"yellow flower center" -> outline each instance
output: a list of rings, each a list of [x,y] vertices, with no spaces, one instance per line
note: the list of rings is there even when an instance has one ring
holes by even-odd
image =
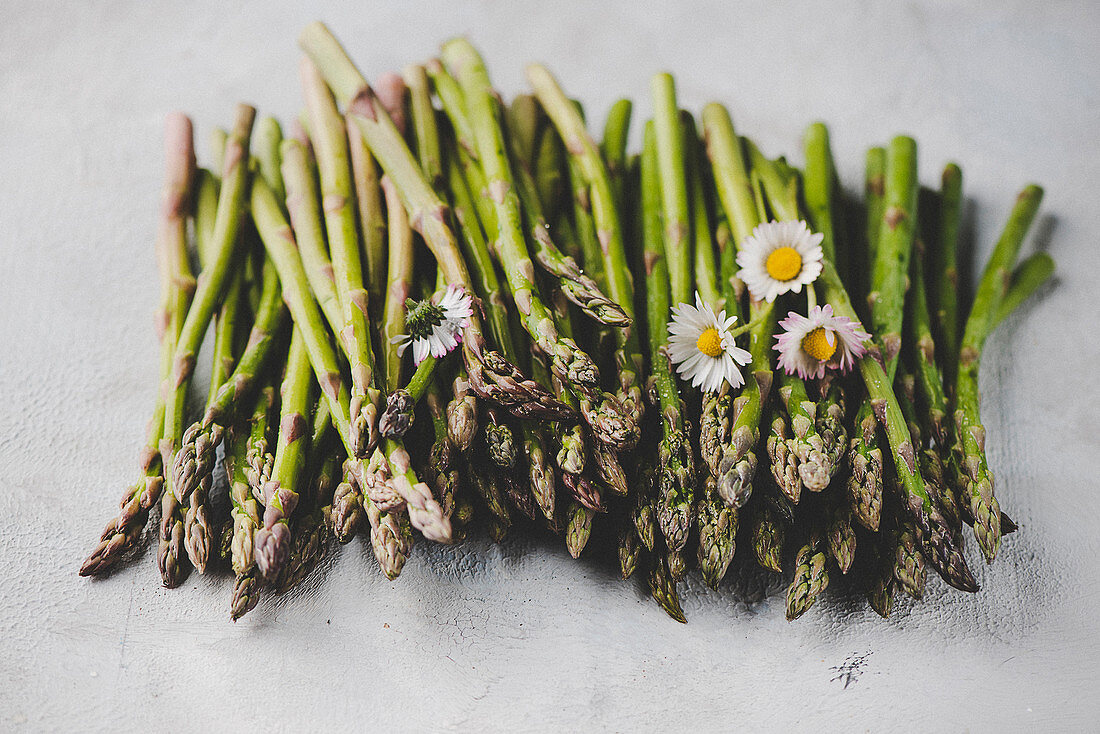
[[[822,327],[816,327],[802,339],[801,345],[804,352],[821,362],[827,361],[834,355],[837,345],[837,338],[835,334],[831,334]]]
[[[776,280],[785,282],[793,279],[801,272],[803,261],[801,256],[797,250],[789,245],[774,250],[768,255],[765,265],[767,273]]]
[[[717,329],[712,327],[705,330],[699,337],[696,345],[700,352],[710,357],[715,358],[722,354],[722,340]]]

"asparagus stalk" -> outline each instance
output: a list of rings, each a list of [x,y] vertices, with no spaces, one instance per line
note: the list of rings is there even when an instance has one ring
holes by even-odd
[[[988,466],[985,453],[985,427],[981,424],[978,378],[982,348],[994,326],[1022,243],[1039,207],[1044,190],[1033,184],[1026,187],[1019,195],[1010,217],[984,270],[966,324],[960,350],[955,390],[956,398],[955,424],[959,449],[961,453],[975,534],[987,562],[992,562],[999,548],[1001,535],[999,503],[994,495],[993,475]]]
[[[336,355],[328,339],[320,310],[310,292],[304,268],[292,233],[281,213],[270,189],[261,181],[255,181],[252,190],[252,206],[254,221],[283,282],[284,298],[297,326],[301,331],[315,373],[332,415],[332,420],[350,456],[354,456],[350,437],[349,394],[341,378]],[[361,458],[351,462],[351,474],[368,493],[375,493],[370,499],[382,504],[383,510],[395,508],[402,501],[414,504],[417,509],[413,519],[426,522],[423,527],[417,526],[430,540],[446,540],[449,536],[445,519],[426,486],[419,482],[407,481],[409,472],[396,472],[405,478],[396,477],[393,483],[373,481]],[[400,463],[402,458],[394,447],[386,452]],[[338,499],[348,499],[348,494],[337,490]],[[339,502],[334,499],[334,509]],[[341,487],[351,486],[345,482]]]
[[[734,400],[730,437],[719,467],[718,492],[729,505],[740,507],[749,499],[757,463],[754,447],[759,439],[759,426],[772,381],[772,374],[770,350],[775,323],[774,306],[762,301],[751,301],[750,318],[757,325],[750,330],[749,350],[751,355],[752,379],[748,379],[740,395]],[[711,103],[705,108],[702,116],[708,156],[711,162],[718,197],[729,222],[735,243],[743,241],[761,221],[761,215],[754,196],[740,141],[735,132],[728,112],[722,105]]]
[[[786,615],[789,622],[801,617],[815,602],[828,585],[829,577],[826,565],[826,556],[822,549],[823,543],[819,537],[815,537],[807,544],[801,547],[797,553],[795,574],[786,596]]]
[[[865,229],[864,234],[865,256],[859,264],[864,276],[859,285],[861,293],[871,293],[873,286],[873,276],[877,254],[879,237],[886,205],[885,200],[887,153],[885,148],[876,146],[869,149],[866,154],[865,171]]]
[[[857,536],[851,522],[852,517],[850,508],[844,504],[844,498],[834,496],[835,502],[832,508],[825,539],[829,553],[842,574],[847,574],[853,563],[857,540]]]
[[[659,463],[657,470],[657,486],[658,490],[657,519],[668,548],[675,552],[685,546],[690,528],[694,501],[694,479],[692,451],[684,425],[683,406],[667,352],[669,303],[668,265],[660,223],[660,175],[655,125],[647,122],[642,161],[642,203],[646,269],[648,277],[646,291],[650,357],[656,395],[661,413],[662,437],[658,445]]]
[[[1044,284],[1051,278],[1054,272],[1054,261],[1048,254],[1041,252],[1033,254],[1021,262],[1013,271],[1010,284],[1002,299],[993,324],[993,329],[1000,325],[1008,316],[1026,301]]]
[[[269,581],[275,580],[289,556],[291,537],[289,519],[298,505],[300,484],[309,441],[309,423],[307,416],[310,406],[310,394],[313,378],[309,356],[301,330],[295,329],[291,342],[286,371],[280,392],[282,400],[279,433],[271,479],[263,487],[265,509],[262,526],[254,535],[255,561],[262,575]]]
[[[424,178],[416,162],[378,98],[327,28],[322,23],[311,23],[302,33],[298,43],[319,68],[338,99],[348,104],[348,112],[382,167],[393,181],[400,194],[414,229],[420,233],[433,253],[449,284],[461,285],[472,292],[472,283],[452,232],[446,222],[446,207]],[[484,348],[480,319],[475,316],[464,334],[463,351],[471,388],[486,399],[499,402],[514,412],[518,410],[547,417],[568,418],[570,412],[547,392],[522,377],[518,370],[498,354]]]
[[[877,424],[869,396],[864,391],[856,413],[848,455],[850,471],[847,486],[854,516],[864,527],[876,533],[880,523],[883,498],[883,472],[882,451],[878,444]],[[878,236],[884,208],[886,153],[884,148],[875,147],[867,151],[865,184],[866,218],[862,257],[852,259],[859,261],[858,270],[868,273],[872,270],[876,252]],[[819,164],[812,169],[808,166],[807,190],[825,188],[815,183],[828,168]],[[871,285],[869,276],[866,282],[861,284],[865,292],[870,292]],[[825,154],[828,150],[820,145],[816,150],[818,156]],[[823,128],[818,134],[827,137],[827,131]]]
[[[280,124],[274,117],[264,116],[257,121],[253,147],[254,155],[258,165],[259,172],[269,184],[278,198],[283,201],[286,197],[286,192],[281,173],[281,155],[280,148],[283,138],[283,134]]]
[[[556,329],[552,315],[540,297],[534,278],[534,267],[529,257],[523,229],[521,204],[496,111],[493,93],[483,61],[469,42],[462,39],[455,39],[444,44],[442,57],[462,88],[480,162],[483,168],[499,231],[495,242],[499,259],[524,325],[537,346],[550,360],[551,369],[582,396],[581,413],[591,426],[597,439],[616,447],[623,445],[630,433],[630,425],[624,420],[617,399],[600,390],[598,369],[589,356],[582,351],[573,340],[561,336]]]
[[[318,70],[308,58],[302,58],[301,77],[310,117],[313,142],[318,164],[325,224],[336,290],[341,310],[341,329],[335,331],[343,343],[351,365],[351,380],[349,413],[351,420],[351,439],[353,455],[360,458],[367,455],[378,441],[377,418],[380,396],[374,385],[374,361],[368,317],[369,294],[365,286],[354,209],[352,203],[353,189],[350,173],[350,161],[346,130],[333,98]]]
[[[675,82],[670,74],[660,73],[652,77],[651,86],[654,108],[654,122],[658,160],[665,257],[668,263],[671,303],[691,303],[693,290],[691,225],[689,215],[688,187],[685,172],[684,128],[681,124],[676,98]]]
[[[809,220],[814,230],[823,234],[822,245],[823,254],[836,262],[840,262],[837,240],[837,229],[834,225],[832,205],[838,185],[827,128],[822,123],[814,123],[808,128],[804,138],[804,147],[806,162],[806,175],[804,179],[804,195]],[[826,462],[824,468],[828,478],[834,476],[848,447],[848,436],[843,424],[844,410],[844,393],[839,381],[821,382],[821,399],[817,407],[817,419],[816,432],[822,439]]]
[[[611,186],[617,206],[621,210],[624,204],[624,181],[628,162],[626,152],[633,105],[630,99],[619,99],[611,107],[606,118],[600,152],[606,165]]]
[[[899,404],[883,368],[872,353],[868,352],[858,363],[876,416],[883,427],[889,441],[895,470],[909,516],[921,533],[925,554],[948,584],[965,591],[977,591],[977,585],[953,539],[942,515],[929,496],[917,464],[917,457],[910,434]],[[820,280],[827,299],[836,314],[859,321],[832,262],[826,260]]]
[[[786,534],[786,527],[777,514],[768,504],[760,504],[753,518],[751,538],[755,559],[762,568],[782,574],[782,557]]]
[[[258,391],[254,403],[252,414],[247,423],[241,422],[231,430],[226,453],[226,468],[229,481],[229,493],[234,530],[231,546],[233,572],[240,577],[255,565],[254,548],[254,534],[262,525],[262,507],[253,493],[247,457],[253,438],[253,429],[258,428],[261,434],[265,433],[268,419],[276,401],[274,386],[269,386]]]
[[[873,267],[871,290],[868,295],[874,345],[879,350],[887,378],[892,380],[895,373],[900,349],[907,274],[917,222],[917,202],[919,187],[916,158],[916,142],[910,137],[898,136],[892,140],[888,151],[884,211],[880,225]]]
[[[584,273],[573,258],[561,252],[550,235],[550,226],[543,213],[535,180],[529,161],[521,157],[518,150],[513,150],[512,160],[517,192],[527,221],[534,258],[543,269],[558,281],[558,285],[565,296],[598,323],[606,326],[627,327],[631,322],[630,318],[619,304],[603,294],[595,280]]]
[[[380,178],[374,158],[362,134],[350,115],[345,115],[345,119],[360,231],[361,258],[364,268],[369,296],[368,312],[378,315],[386,285],[386,226]]]
[[[327,322],[339,331],[339,326],[342,322],[342,310],[334,280],[334,272],[325,235],[320,203],[321,199],[316,178],[313,170],[309,151],[300,141],[289,139],[281,144],[282,176],[286,189],[286,207],[296,240],[300,257],[309,286]]]
[[[738,525],[738,509],[727,505],[717,493],[715,477],[710,475],[706,477],[703,491],[697,501],[696,514],[699,530],[698,564],[705,583],[713,589],[717,589],[728,568],[736,549],[735,541]]]
[[[625,251],[623,224],[610,174],[576,107],[572,105],[548,70],[537,65],[527,67],[527,76],[538,98],[557,130],[588,189],[586,200],[590,204],[592,217],[601,246],[609,294],[630,318],[634,320],[634,286]],[[617,348],[615,358],[618,375],[617,397],[634,425],[639,425],[644,408],[641,396],[642,354],[638,328],[634,326],[615,331]]]
[[[719,311],[724,305],[723,298],[719,290],[719,279],[711,226],[709,219],[705,182],[705,153],[700,142],[694,117],[684,110],[681,114],[684,141],[686,174],[689,188],[693,238],[692,249],[695,275],[694,283],[703,300]]]
[[[159,443],[162,460],[165,466],[174,466],[174,458],[183,434],[186,397],[199,347],[217,305],[221,301],[231,264],[235,257],[241,218],[248,186],[248,151],[255,110],[247,105],[239,105],[235,125],[227,143],[219,202],[211,244],[216,257],[198,279],[194,299],[181,328],[172,359],[172,374],[165,382],[166,398],[163,434]],[[162,504],[162,515],[158,562],[165,587],[173,588],[181,582],[185,571],[180,555],[183,539],[182,497],[178,493],[174,476],[169,476]]]
[[[939,358],[948,385],[954,385],[960,339],[959,329],[957,252],[962,208],[962,172],[957,164],[948,163],[942,172],[939,202],[939,217],[934,255],[931,259],[932,269],[931,283],[935,284],[933,299],[940,346]]]
[[[926,570],[923,557],[918,547],[916,530],[910,523],[900,523],[899,527],[895,534],[896,542],[894,573],[895,580],[903,592],[917,600],[922,598],[926,575]]]
[[[896,475],[901,486],[907,512],[920,532],[926,557],[949,584],[965,591],[977,591],[977,585],[950,533],[942,514],[930,498],[917,464],[917,454],[897,398],[891,388],[891,380],[874,352],[870,350],[858,363],[874,413],[883,427],[889,441]],[[819,282],[826,298],[836,314],[858,322],[858,318],[832,261],[825,258]],[[912,151],[908,143],[900,141],[898,156],[903,159]],[[892,207],[888,207],[884,220],[883,235],[889,227],[885,224]],[[910,174],[896,177],[908,181]],[[903,226],[899,219],[897,230]],[[878,261],[883,257],[880,250]],[[905,168],[903,161],[899,166]]]
[[[211,442],[200,442],[195,445],[194,470],[199,479],[189,485],[187,492],[181,491],[181,496],[185,496],[187,505],[184,518],[184,535],[186,552],[191,563],[201,573],[205,573],[213,530],[210,524],[209,494],[216,455],[211,443],[220,442],[222,431],[219,427],[214,430]],[[211,379],[207,402],[208,409],[214,402],[220,390],[233,370],[236,358],[235,347],[238,313],[245,308],[243,272],[239,270],[230,274],[224,302],[215,317],[214,338]],[[176,455],[177,466],[186,455],[182,448]],[[210,252],[204,256],[200,251],[200,260],[209,261]],[[197,229],[202,227],[201,222],[197,222]]]
[[[391,179],[384,175],[382,182],[388,220],[388,263],[387,274],[388,282],[384,304],[381,338],[385,381],[386,385],[398,386],[401,381],[402,362],[397,353],[393,342],[405,329],[405,311],[410,293],[413,273],[413,233],[406,213]]]
[[[166,121],[164,144],[165,156],[165,180],[162,190],[162,202],[156,242],[156,249],[161,282],[161,302],[156,321],[161,347],[160,379],[163,383],[171,374],[176,342],[190,305],[195,286],[188,259],[186,244],[186,218],[191,198],[195,166],[192,124],[190,119],[180,113],[173,113]],[[126,490],[119,505],[119,513],[107,523],[96,547],[81,566],[80,576],[101,575],[119,562],[125,552],[138,544],[150,510],[161,497],[164,481],[159,445],[164,429],[165,401],[163,391],[159,391],[140,459],[142,478]]]
[[[231,430],[226,446],[226,467],[229,483],[229,496],[231,504],[232,533],[231,546],[231,563],[235,576],[231,607],[231,617],[235,621],[252,609],[258,601],[262,578],[255,566],[254,540],[255,534],[263,525],[261,504],[253,494],[247,457],[252,441],[252,430],[259,426],[261,433],[265,432],[269,414],[275,402],[275,387],[269,386],[257,392],[252,416],[248,423],[240,423]]]
[[[681,623],[686,623],[675,584],[665,559],[656,554],[649,557],[650,568],[648,580],[651,594],[654,599],[671,618]]]

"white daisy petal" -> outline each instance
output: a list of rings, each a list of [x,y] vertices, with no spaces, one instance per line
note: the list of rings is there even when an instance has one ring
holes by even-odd
[[[746,364],[750,359],[748,352],[737,347],[729,330],[736,321],[736,316],[726,317],[724,310],[717,313],[711,305],[704,301],[697,291],[694,304],[680,303],[671,308],[672,319],[668,323],[668,353],[678,375],[694,387],[707,392],[718,392],[726,381],[734,387],[744,383],[737,364]],[[709,330],[713,330],[718,336],[719,353],[713,356],[700,350],[699,345],[700,338]]]
[[[738,275],[745,283],[754,298],[772,303],[779,295],[788,292],[800,293],[803,287],[809,285],[820,275],[823,255],[820,244],[823,239],[823,234],[811,232],[805,222],[796,221],[773,222],[758,225],[739,247],[736,261],[740,268]],[[767,271],[767,261],[772,252],[783,247],[793,248],[801,258],[801,267],[798,273],[788,280],[778,280]]]
[[[413,353],[414,365],[418,366],[430,354],[430,344],[428,339],[416,339],[413,343]]]
[[[814,379],[822,377],[827,369],[847,372],[866,351],[863,342],[870,337],[859,324],[845,317],[834,316],[831,305],[813,307],[807,317],[791,312],[780,324],[783,331],[776,335],[777,341],[774,349],[780,352],[779,365],[789,374],[797,374],[804,379]],[[810,355],[803,346],[804,339],[817,329],[821,329],[825,342],[835,349],[828,359],[822,360]]]

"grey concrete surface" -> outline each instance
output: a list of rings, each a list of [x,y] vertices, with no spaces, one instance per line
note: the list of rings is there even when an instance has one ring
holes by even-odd
[[[320,9],[283,0],[251,3],[0,2],[0,522],[0,731],[841,731],[987,731],[1096,730],[1098,713],[1100,484],[1094,473],[1100,454],[1100,354],[1095,305],[1100,274],[1100,10],[1094,2],[875,2],[829,3],[343,2]],[[331,23],[368,76],[430,56],[449,35],[467,34],[480,45],[504,94],[525,90],[523,63],[545,60],[597,120],[618,95],[634,97],[638,116],[648,115],[648,76],[661,68],[675,71],[686,107],[719,99],[768,153],[800,158],[799,133],[814,118],[830,123],[841,175],[848,188],[859,187],[864,148],[902,130],[919,138],[922,181],[933,184],[944,161],[959,160],[966,174],[967,230],[983,260],[1019,187],[1033,179],[1048,188],[1039,241],[1058,261],[1058,282],[996,333],[983,366],[989,447],[1003,504],[1022,525],[991,568],[969,555],[984,589],[968,597],[931,580],[927,599],[882,622],[852,596],[832,595],[794,625],[784,621],[781,594],[752,576],[731,580],[716,594],[693,582],[683,595],[690,624],[676,625],[605,561],[571,558],[543,538],[445,548],[420,544],[398,582],[386,582],[359,541],[340,550],[306,586],[232,624],[228,618],[228,579],[192,576],[179,591],[162,590],[151,553],[104,581],[80,580],[75,571],[134,471],[157,369],[151,313],[158,299],[152,243],[161,171],[161,122],[168,111],[180,108],[195,117],[201,141],[213,125],[226,125],[238,99],[288,120],[298,111],[297,30],[316,16]]]

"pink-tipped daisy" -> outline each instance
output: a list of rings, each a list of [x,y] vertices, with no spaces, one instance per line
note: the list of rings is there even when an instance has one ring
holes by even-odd
[[[668,322],[668,348],[669,356],[681,378],[690,381],[693,387],[699,388],[706,392],[717,392],[725,381],[732,387],[739,387],[744,381],[738,368],[752,360],[749,352],[736,346],[734,338],[730,331],[737,318],[733,316],[726,318],[724,310],[716,315],[712,307],[702,301],[700,295],[696,293],[694,306],[682,303],[672,308],[672,320]]]
[[[473,310],[472,298],[461,286],[449,285],[437,304],[430,299],[418,302],[411,299],[407,300],[406,326],[409,332],[392,337],[391,343],[398,345],[398,356],[402,356],[408,347],[412,345],[414,362],[417,366],[430,355],[436,358],[444,356],[461,343],[463,329],[469,326]]]
[[[821,378],[828,368],[846,373],[867,350],[862,343],[871,337],[863,330],[858,322],[842,316],[834,316],[831,305],[814,306],[806,317],[791,311],[780,324],[784,331],[776,335],[777,343],[773,348],[780,352],[779,365],[788,374],[797,374],[804,379]]]
[[[780,295],[787,292],[800,292],[803,287],[813,282],[821,273],[823,255],[821,245],[823,234],[813,233],[803,221],[775,221],[758,225],[753,231],[739,246],[736,260],[741,269],[737,275],[745,283],[754,299],[772,302]]]

